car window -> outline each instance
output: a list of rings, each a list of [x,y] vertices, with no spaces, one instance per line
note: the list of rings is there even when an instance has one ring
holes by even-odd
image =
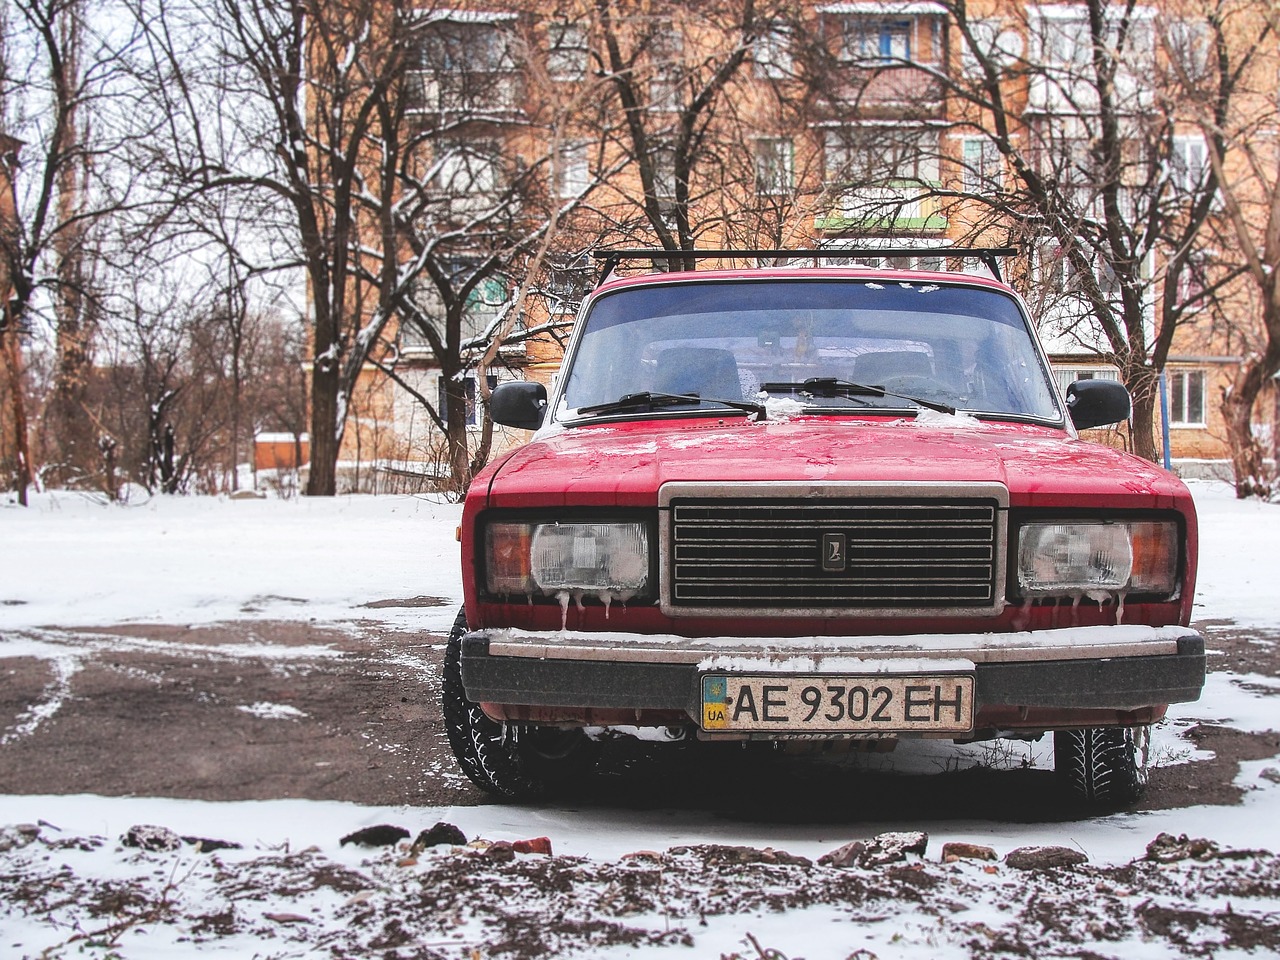
[[[1049,378],[1017,301],[999,291],[974,287],[847,280],[770,280],[764,281],[699,281],[624,288],[599,298],[585,317],[566,377],[562,416],[572,418],[577,410],[643,392],[695,394],[704,399],[751,400],[763,393],[793,396],[813,408],[911,408],[901,397],[859,395],[833,390],[819,397],[798,388],[808,379],[824,378],[881,388],[944,403],[969,412],[1056,419],[1060,416]]]

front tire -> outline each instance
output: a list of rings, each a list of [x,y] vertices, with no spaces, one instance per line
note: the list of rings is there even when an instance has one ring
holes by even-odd
[[[442,681],[442,708],[449,745],[464,773],[477,786],[489,793],[506,800],[531,801],[542,799],[573,775],[583,773],[592,763],[591,743],[580,730],[556,730],[521,724],[503,724],[489,718],[474,701],[467,699],[461,677],[461,640],[468,630],[464,611],[459,611],[447,641]]]
[[[1062,783],[1077,800],[1095,807],[1118,807],[1132,803],[1141,795],[1147,783],[1149,738],[1149,727],[1114,727],[1056,731],[1054,735],[1055,771]]]

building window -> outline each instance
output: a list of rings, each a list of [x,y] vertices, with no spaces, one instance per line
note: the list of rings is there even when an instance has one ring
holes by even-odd
[[[996,144],[985,138],[965,138],[963,142],[963,168],[962,173],[963,189],[970,194],[997,192],[1003,190],[1003,177],[1001,156]]]
[[[845,131],[833,131],[826,135],[823,153],[823,175],[824,183],[830,186],[854,182],[864,182],[870,179],[867,174],[870,159],[854,144],[854,135]]]
[[[431,20],[420,49],[420,57],[423,68],[454,73],[491,73],[512,71],[516,66],[511,48],[513,36],[508,26],[516,16],[498,14],[472,19],[462,19],[460,14],[439,14]]]
[[[1170,425],[1178,426],[1205,426],[1205,399],[1206,379],[1205,370],[1191,370],[1172,370],[1167,372],[1168,397]]]
[[[1024,50],[1023,38],[1014,28],[1002,29],[1002,21],[995,19],[974,19],[967,22],[973,41],[972,47],[957,31],[957,42],[961,47],[961,68],[964,75],[973,80],[984,79],[983,63],[990,60],[998,70],[1008,70],[1022,57]]]
[[[1208,267],[1211,256],[1207,251],[1190,255],[1179,276],[1177,293],[1179,304],[1185,309],[1198,309],[1204,306],[1208,298],[1210,290]]]
[[[477,382],[474,376],[469,375],[463,378],[463,384],[466,401],[466,425],[471,426],[477,425]],[[437,411],[442,421],[448,425],[448,415],[446,389],[446,380],[443,376],[438,379]],[[492,374],[486,377],[490,392],[497,386],[497,377]]]
[[[1120,284],[1118,276],[1110,263],[1102,259],[1081,240],[1079,248],[1085,259],[1089,261],[1089,267],[1083,266],[1058,244],[1051,242],[1041,248],[1039,259],[1039,281],[1050,293],[1082,295],[1089,292],[1088,274],[1092,273],[1093,281],[1101,295],[1110,299],[1116,299],[1120,293]]]
[[[480,109],[511,109],[515,101],[514,82],[516,63],[512,49],[513,37],[509,24],[515,15],[494,15],[473,20],[452,19],[442,14],[429,22],[419,50],[420,107],[433,111],[456,112]]]
[[[1203,20],[1192,21],[1177,19],[1169,19],[1164,24],[1164,42],[1167,56],[1187,75],[1187,79],[1192,83],[1205,79],[1208,73],[1214,48],[1214,41],[1210,24]]]
[[[563,146],[558,160],[556,190],[559,199],[572,199],[584,196],[590,185],[590,175],[588,157],[588,145],[584,143],[571,143]]]
[[[791,140],[784,138],[762,138],[756,141],[756,181],[758,195],[789,195],[793,192],[794,174],[794,147]]]
[[[1058,386],[1064,397],[1069,384],[1081,380],[1104,380],[1119,381],[1119,371],[1113,367],[1055,367],[1053,373]]]
[[[468,141],[441,141],[439,148],[434,179],[439,191],[451,197],[469,197],[490,195],[496,192],[501,181],[499,161],[499,149],[496,142],[485,140]]]
[[[1209,164],[1206,140],[1201,136],[1178,136],[1174,137],[1171,161],[1173,185],[1181,192],[1190,194],[1199,190],[1206,180]]]
[[[862,64],[879,64],[906,63],[912,60],[913,20],[881,20],[856,16],[846,18],[843,24],[843,40],[842,47],[843,59]]]
[[[548,45],[547,62],[548,75],[551,79],[561,81],[573,81],[585,79],[587,73],[589,54],[586,28],[579,23],[550,23],[547,28]]]
[[[824,153],[824,178],[827,185],[918,181],[930,185],[939,184],[940,152],[938,131],[934,129],[904,124],[893,126],[862,126],[848,127],[830,132],[826,139]]]
[[[1045,68],[1062,70],[1078,76],[1091,62],[1093,43],[1087,12],[1083,7],[1054,7],[1047,9],[1036,8],[1032,11],[1030,27],[1038,49],[1033,54]]]
[[[779,79],[792,76],[794,72],[794,62],[792,52],[792,40],[790,28],[783,24],[770,24],[763,31],[760,37],[756,40],[753,51],[754,72],[757,77],[771,79]]]
[[[1088,14],[1084,4],[1040,4],[1028,6],[1028,30],[1031,41],[1030,59],[1033,65],[1027,101],[1032,110],[1066,114],[1090,113],[1098,109],[1098,87],[1093,65],[1095,42]],[[1151,77],[1155,69],[1155,5],[1104,5],[1104,20],[1097,46],[1109,70],[1114,70],[1113,97],[1124,110],[1151,105]]]

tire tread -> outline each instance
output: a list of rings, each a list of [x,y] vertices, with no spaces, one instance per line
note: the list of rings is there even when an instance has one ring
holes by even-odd
[[[1076,799],[1093,806],[1114,807],[1126,805],[1138,799],[1145,787],[1146,771],[1145,754],[1139,741],[1146,738],[1145,728],[1139,736],[1131,727],[1099,727],[1056,731],[1054,737],[1056,773]]]

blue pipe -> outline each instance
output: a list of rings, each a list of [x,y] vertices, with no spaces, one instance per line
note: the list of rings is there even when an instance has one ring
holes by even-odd
[[[1165,371],[1161,370],[1158,377],[1162,439],[1163,465],[1166,470],[1171,470],[1171,456],[1167,378]]]

